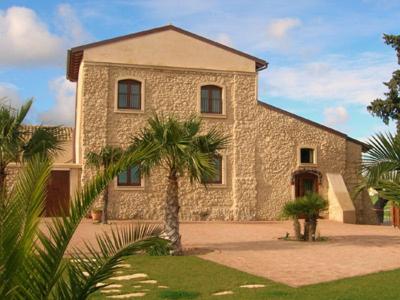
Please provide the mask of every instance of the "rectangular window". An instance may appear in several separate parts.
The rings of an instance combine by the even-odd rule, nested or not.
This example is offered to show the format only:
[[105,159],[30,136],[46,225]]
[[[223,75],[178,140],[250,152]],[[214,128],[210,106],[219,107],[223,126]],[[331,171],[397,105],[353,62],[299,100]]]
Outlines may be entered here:
[[222,156],[216,156],[214,159],[215,166],[216,170],[216,174],[211,178],[205,178],[203,181],[203,183],[214,184],[222,184]]
[[300,162],[303,164],[311,164],[315,163],[314,160],[314,149],[308,148],[301,148],[300,151]]
[[127,170],[120,173],[117,178],[117,185],[120,186],[141,186],[141,174],[139,166],[135,166],[131,167]]
[[206,85],[208,86],[202,86],[201,89],[201,113],[205,113],[222,114],[222,90],[220,87],[211,85]]
[[121,109],[141,109],[141,83],[137,81],[133,80],[122,80],[118,82],[118,108]]

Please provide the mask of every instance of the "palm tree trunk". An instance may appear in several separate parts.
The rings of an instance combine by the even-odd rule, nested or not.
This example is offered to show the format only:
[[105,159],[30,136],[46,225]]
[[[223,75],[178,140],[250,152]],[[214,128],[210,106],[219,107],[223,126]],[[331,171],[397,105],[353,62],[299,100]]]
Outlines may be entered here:
[[167,194],[166,201],[165,210],[164,231],[166,236],[169,241],[170,239],[172,249],[171,254],[174,255],[182,255],[181,237],[179,231],[179,208],[180,210],[178,195],[178,179],[176,173],[176,171],[172,170],[169,175],[168,180]]
[[306,217],[304,221],[304,234],[303,238],[306,242],[307,241],[309,237],[310,227],[310,221],[308,217]]
[[296,240],[301,240],[301,226],[299,221],[297,217],[293,218],[293,223],[295,236]]
[[310,228],[308,240],[311,241],[315,241],[316,228],[317,224],[317,217],[314,217],[310,219]]
[[102,224],[107,224],[108,222],[108,206],[109,190],[108,185],[105,189],[103,199],[103,206],[102,217],[102,221],[101,219]]

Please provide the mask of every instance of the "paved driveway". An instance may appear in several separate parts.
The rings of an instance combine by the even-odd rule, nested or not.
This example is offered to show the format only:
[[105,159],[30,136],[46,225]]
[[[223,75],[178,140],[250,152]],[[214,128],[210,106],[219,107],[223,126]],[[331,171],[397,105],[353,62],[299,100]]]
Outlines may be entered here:
[[[310,243],[277,240],[288,232],[292,232],[292,226],[290,222],[261,222],[239,223],[207,222],[190,222],[182,223],[181,229],[184,247],[189,248],[202,248],[197,252],[203,258],[253,274],[264,277],[293,286],[299,286],[392,269],[400,268],[400,230],[385,226],[351,225],[322,220],[319,225],[321,235],[328,237],[329,241]],[[95,225],[86,220],[79,228],[71,244],[79,247],[83,240],[92,240],[96,232],[110,229],[108,225]],[[113,222],[120,227],[129,222]]]

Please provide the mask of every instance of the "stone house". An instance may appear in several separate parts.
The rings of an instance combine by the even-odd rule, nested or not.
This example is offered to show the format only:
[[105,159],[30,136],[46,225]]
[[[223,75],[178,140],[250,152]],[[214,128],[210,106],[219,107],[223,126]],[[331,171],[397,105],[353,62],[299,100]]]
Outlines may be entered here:
[[[180,181],[181,219],[186,220],[274,220],[278,218],[284,203],[310,190],[318,192],[329,200],[328,218],[343,222],[370,222],[370,202],[365,194],[351,200],[351,192],[357,184],[362,151],[368,149],[365,144],[335,130],[293,114],[258,100],[258,73],[267,68],[268,63],[264,60],[239,51],[176,27],[170,25],[73,48],[68,51],[67,79],[77,83],[76,112],[73,157],[74,164],[80,168],[82,184],[93,175],[93,170],[87,166],[85,158],[89,151],[97,151],[106,145],[128,146],[132,137],[144,127],[148,118],[154,113],[175,115],[182,119],[194,113],[202,116],[204,131],[216,126],[231,136],[230,144],[217,160],[218,176],[212,179],[208,188],[198,184],[191,185],[187,180]],[[119,175],[110,186],[110,218],[125,219],[161,219],[163,215],[164,199],[167,177],[160,168],[147,177],[140,176],[140,171],[133,165],[131,169]]]

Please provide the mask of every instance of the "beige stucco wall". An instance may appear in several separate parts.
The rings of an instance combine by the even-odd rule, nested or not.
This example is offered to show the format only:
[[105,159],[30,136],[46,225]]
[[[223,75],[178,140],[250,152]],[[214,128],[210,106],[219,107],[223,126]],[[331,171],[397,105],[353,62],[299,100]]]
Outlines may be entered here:
[[124,40],[105,45],[98,46],[84,50],[84,61],[145,65],[208,69],[217,70],[240,71],[255,72],[255,62],[248,58],[232,53],[220,48],[211,46],[207,43],[186,35],[177,32],[173,30],[169,30],[146,35],[136,38]]
[[72,140],[62,141],[60,146],[61,148],[61,150],[56,153],[54,158],[54,162],[57,163],[73,163],[73,157],[74,145],[74,141],[71,139]]

